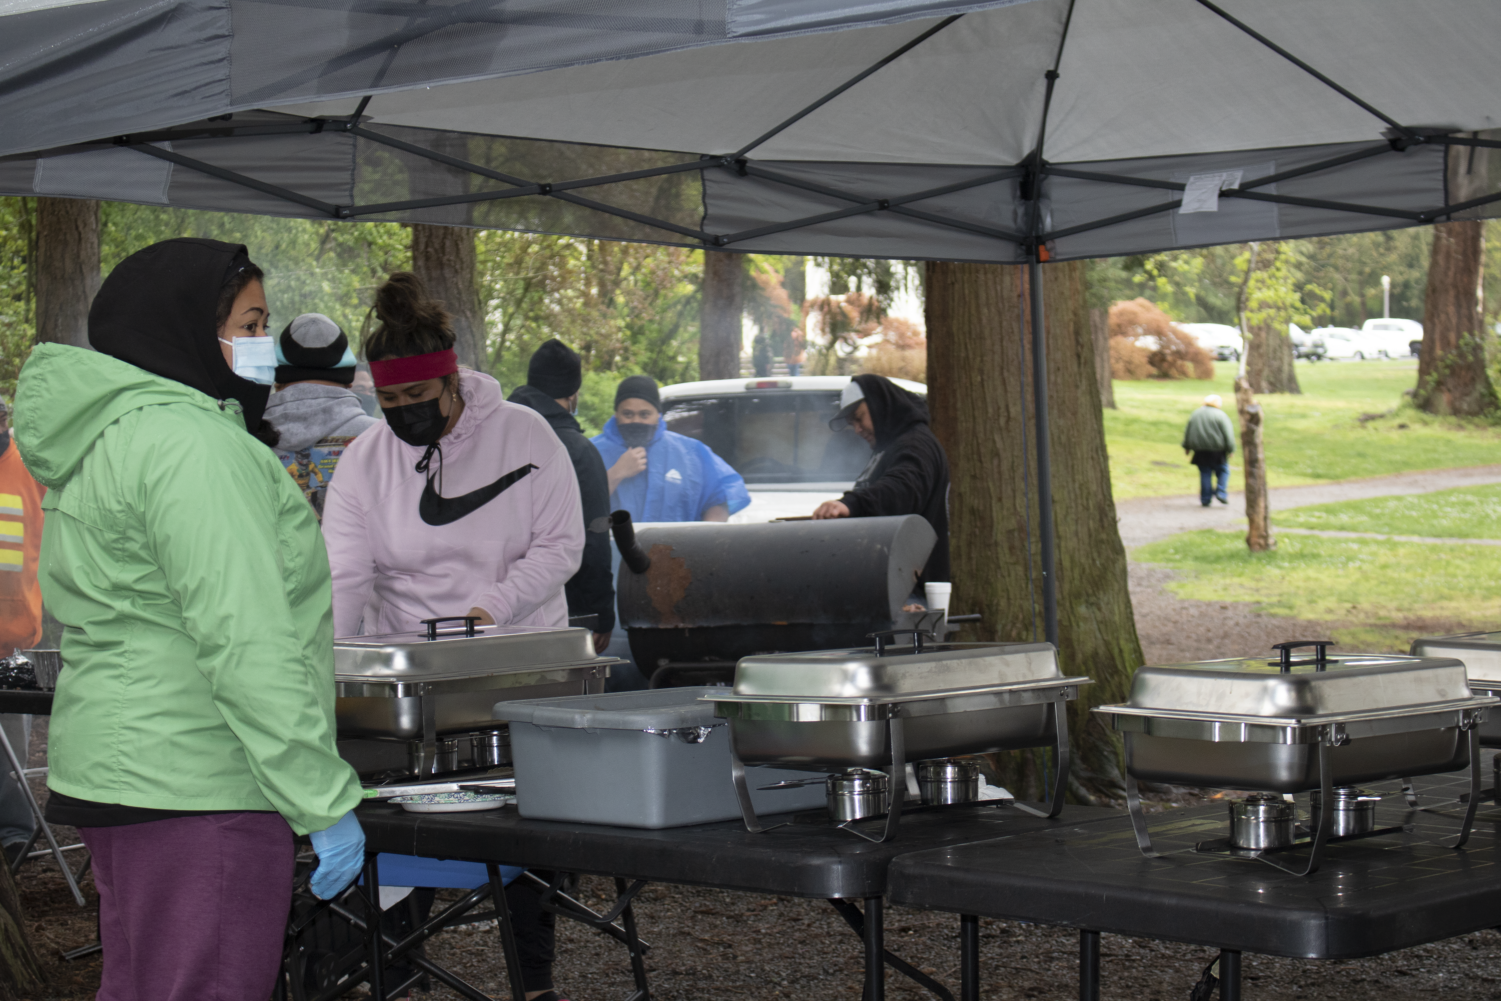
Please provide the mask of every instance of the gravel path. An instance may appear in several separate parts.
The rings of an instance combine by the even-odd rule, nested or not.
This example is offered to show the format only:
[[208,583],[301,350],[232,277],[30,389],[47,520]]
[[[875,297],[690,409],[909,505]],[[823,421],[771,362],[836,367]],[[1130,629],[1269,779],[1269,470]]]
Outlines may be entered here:
[[[1244,494],[1232,491],[1228,506],[1217,502],[1206,508],[1199,503],[1193,468],[1185,465],[1184,486],[1190,493],[1168,497],[1135,498],[1117,503],[1122,540],[1128,549],[1160,540],[1181,532],[1202,528],[1233,528],[1244,515]],[[1270,492],[1270,506],[1273,513],[1290,508],[1348,500],[1426,493],[1453,488],[1501,483],[1501,465],[1404,473],[1390,476],[1303,486],[1274,488]]]

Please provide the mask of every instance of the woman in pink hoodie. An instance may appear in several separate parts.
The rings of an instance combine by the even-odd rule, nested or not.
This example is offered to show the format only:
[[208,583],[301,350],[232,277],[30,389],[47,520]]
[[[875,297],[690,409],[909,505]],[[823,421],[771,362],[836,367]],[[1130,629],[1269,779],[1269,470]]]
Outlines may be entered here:
[[[329,484],[322,525],[332,569],[335,636],[414,632],[423,619],[475,615],[483,624],[566,627],[569,616],[563,586],[580,566],[586,536],[576,475],[563,443],[537,411],[504,401],[499,384],[491,376],[458,368],[449,316],[411,273],[395,273],[376,293],[376,315],[381,322],[363,344],[385,421],[365,430],[347,447]],[[561,1001],[552,984],[554,916],[541,908],[537,892],[518,879],[504,893],[514,924],[527,1001]]]
[[333,571],[335,636],[416,631],[422,619],[474,615],[484,624],[565,627],[568,616],[563,584],[579,569],[585,538],[577,481],[567,453],[545,420],[532,409],[505,402],[499,384],[487,374],[458,370],[448,314],[427,295],[416,275],[396,272],[377,292],[376,315],[381,322],[364,344],[385,421],[366,430],[347,447],[328,489],[323,527]]

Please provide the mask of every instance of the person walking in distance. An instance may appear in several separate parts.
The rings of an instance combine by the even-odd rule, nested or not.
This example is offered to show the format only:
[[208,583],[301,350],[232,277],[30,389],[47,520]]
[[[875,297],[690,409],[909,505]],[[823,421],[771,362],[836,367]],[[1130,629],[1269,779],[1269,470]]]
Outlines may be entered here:
[[1209,394],[1191,416],[1186,427],[1182,444],[1185,454],[1191,454],[1191,463],[1199,468],[1201,506],[1209,507],[1214,497],[1223,504],[1228,504],[1229,457],[1235,450],[1234,428],[1230,418],[1222,411],[1222,398],[1216,394]]

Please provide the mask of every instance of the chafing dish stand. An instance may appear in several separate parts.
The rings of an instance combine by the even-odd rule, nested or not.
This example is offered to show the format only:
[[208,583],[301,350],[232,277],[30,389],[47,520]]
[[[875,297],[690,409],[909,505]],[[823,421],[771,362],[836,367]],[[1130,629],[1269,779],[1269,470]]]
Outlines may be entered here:
[[[896,836],[906,795],[905,768],[908,761],[1052,745],[1055,751],[1051,797],[1044,810],[1017,803],[1023,811],[1052,819],[1061,812],[1070,766],[1066,704],[1090,678],[1062,676],[1052,644],[925,644],[925,632],[903,630],[875,634],[875,648],[747,657],[738,662],[733,691],[705,696],[730,723],[733,779],[746,829],[757,834],[774,829],[757,818],[746,779],[745,763],[804,768],[833,765],[890,769],[885,823],[879,833],[868,833],[846,820],[837,826],[870,841],[885,842]],[[902,635],[910,636],[909,644],[897,646],[891,641]]]
[[[1461,848],[1470,836],[1481,786],[1479,727],[1496,698],[1471,695],[1461,662],[1449,659],[1353,654],[1338,660],[1327,657],[1328,640],[1276,644],[1279,660],[1241,659],[1139,669],[1129,703],[1094,707],[1125,740],[1128,807],[1141,854],[1157,858],[1141,806],[1139,780],[1222,789],[1258,789],[1286,795],[1315,790],[1320,794],[1310,823],[1290,845],[1264,849],[1240,848],[1223,838],[1198,843],[1194,851],[1254,858],[1302,877],[1318,871],[1328,843],[1393,833],[1389,828],[1336,837],[1332,831],[1336,786],[1469,769],[1470,792],[1457,840],[1449,848]],[[1303,866],[1281,860],[1277,853],[1299,847],[1312,847]],[[1294,660],[1292,650],[1310,646],[1317,650],[1313,659]]]
[[[1078,928],[1080,1001],[1101,1001],[1101,933],[1193,944],[1217,951],[1220,999],[1239,1001],[1243,953],[1303,959],[1344,960],[1373,956],[1481,931],[1497,924],[1495,902],[1501,895],[1501,824],[1482,822],[1466,852],[1446,851],[1453,827],[1423,814],[1400,833],[1349,845],[1317,875],[1305,878],[1192,853],[1191,845],[1223,827],[1223,806],[1205,806],[1174,811],[1174,822],[1160,838],[1176,851],[1143,861],[1130,820],[1111,810],[1102,822],[1059,824],[1054,829],[907,853],[892,862],[887,893],[890,903],[961,914],[961,1001],[979,1001],[980,968],[976,916]],[[1380,824],[1400,822],[1406,809],[1382,804]],[[1464,780],[1453,775],[1436,780],[1443,793],[1457,794]],[[1068,817],[1092,816],[1095,812],[1071,806]]]

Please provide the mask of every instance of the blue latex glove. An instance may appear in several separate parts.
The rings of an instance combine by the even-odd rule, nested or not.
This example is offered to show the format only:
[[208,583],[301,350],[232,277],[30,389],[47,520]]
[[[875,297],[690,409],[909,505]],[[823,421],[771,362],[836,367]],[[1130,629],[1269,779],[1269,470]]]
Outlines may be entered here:
[[359,875],[364,861],[365,835],[352,809],[332,826],[322,831],[314,832],[309,836],[320,861],[311,879],[311,891],[321,899],[329,899],[341,892]]

